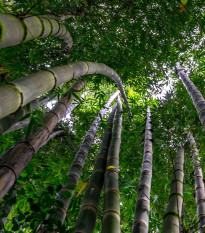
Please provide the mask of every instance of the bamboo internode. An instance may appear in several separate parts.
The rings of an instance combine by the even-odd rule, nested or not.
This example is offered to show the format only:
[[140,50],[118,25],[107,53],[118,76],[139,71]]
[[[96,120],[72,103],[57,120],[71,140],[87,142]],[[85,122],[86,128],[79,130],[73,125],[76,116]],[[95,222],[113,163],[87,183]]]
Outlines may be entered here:
[[198,151],[195,140],[191,132],[190,133],[189,131],[188,136],[190,143],[190,145],[192,149],[192,158],[194,166],[195,185],[195,197],[197,208],[198,221],[199,231],[200,233],[204,233],[205,231],[205,193],[203,175],[202,170],[200,164],[200,159]]
[[131,111],[129,105],[124,89],[122,82],[118,74],[113,70],[104,64],[100,63],[88,62],[77,62],[70,64],[48,69],[47,71],[41,71],[37,73],[24,77],[14,81],[9,84],[4,84],[0,86],[0,103],[1,101],[0,110],[0,119],[8,115],[13,113],[23,106],[24,106],[43,94],[49,91],[66,82],[68,82],[72,79],[88,74],[101,74],[111,78],[117,85],[125,102],[131,116]]
[[134,220],[132,228],[132,233],[148,233],[149,219],[150,197],[151,182],[152,176],[152,158],[153,154],[152,147],[152,133],[151,128],[152,130],[151,116],[150,107],[148,107],[147,110],[147,116],[145,132],[144,153],[142,167],[141,176],[139,185],[137,198],[135,212]]
[[70,34],[64,25],[58,22],[55,18],[49,17],[45,15],[39,16],[31,16],[33,15],[25,16],[22,20],[11,14],[0,14],[0,29],[1,33],[0,40],[0,48],[4,48],[14,46],[22,43],[27,41],[39,38],[44,38],[50,36],[58,37],[63,40],[66,44],[66,49],[71,48],[73,43]]
[[174,166],[174,174],[171,186],[169,199],[166,211],[163,224],[163,228],[162,232],[165,233],[180,233],[180,220],[182,211],[183,197],[183,189],[184,169],[184,151],[183,147],[179,147],[176,159]]
[[205,100],[200,92],[194,84],[189,78],[185,72],[181,67],[180,64],[177,64],[177,72],[187,90],[199,115],[199,118],[203,127],[204,129],[205,127]]

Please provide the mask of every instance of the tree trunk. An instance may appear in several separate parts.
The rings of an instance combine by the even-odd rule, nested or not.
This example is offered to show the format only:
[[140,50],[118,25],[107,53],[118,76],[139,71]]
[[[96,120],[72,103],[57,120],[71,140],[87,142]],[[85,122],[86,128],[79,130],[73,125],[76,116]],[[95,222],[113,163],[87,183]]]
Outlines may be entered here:
[[[49,136],[52,131],[56,125],[62,118],[66,112],[67,108],[75,97],[72,94],[70,98],[63,96],[58,103],[54,106],[52,110],[45,114],[43,120],[46,126],[39,126],[39,130],[36,132],[32,132],[29,137],[20,141],[10,150],[6,154],[5,160],[0,163],[0,184],[1,182],[0,191],[0,198],[1,200],[11,187],[12,187],[16,180],[27,165],[40,148],[42,144]],[[85,85],[86,81],[81,78],[71,87],[71,90],[80,90]]]
[[[38,98],[34,100],[27,105],[23,107],[22,107],[16,112],[1,119],[0,120],[0,135],[6,132],[8,132],[18,129],[19,129],[19,126],[15,127],[15,125],[22,117],[31,112],[36,108],[48,102],[49,101],[49,97],[45,98]],[[15,128],[12,130],[12,125]],[[55,97],[54,99],[56,99]]]
[[[88,153],[90,148],[93,141],[101,120],[105,114],[111,103],[116,99],[119,94],[119,91],[116,91],[110,98],[107,102],[105,106],[100,112],[93,122],[85,136],[83,141],[81,144],[79,149],[69,170],[68,175],[68,181],[64,187],[57,193],[56,198],[57,202],[63,203],[62,204],[62,206],[58,207],[57,205],[56,209],[56,213],[48,217],[53,220],[55,221],[53,222],[59,222],[63,223],[66,216],[67,210],[70,204],[73,193],[73,189],[66,188],[73,185],[76,186],[80,177],[82,169],[84,165]],[[45,225],[39,232],[41,233],[46,232],[48,232],[48,226]],[[69,198],[65,198],[65,192],[71,193]],[[55,229],[56,227],[54,223],[52,227]]]
[[69,65],[65,65],[58,67],[48,69],[48,71],[41,71],[37,73],[24,77],[14,81],[9,84],[4,84],[0,86],[0,119],[16,111],[21,107],[29,103],[36,98],[44,93],[49,91],[56,87],[77,77],[88,74],[102,74],[111,78],[117,85],[125,102],[131,116],[131,111],[129,105],[124,89],[122,82],[118,74],[113,70],[107,66],[101,63],[87,62],[76,62]]
[[61,39],[67,44],[66,48],[71,48],[73,43],[70,34],[64,25],[60,24],[56,19],[44,16],[27,16],[22,19],[20,19],[13,15],[9,14],[0,14],[0,29],[1,33],[0,42],[0,48],[4,48],[14,46],[30,40],[47,37],[51,35],[55,37],[59,37]]
[[183,197],[183,188],[184,170],[184,166],[183,168],[184,162],[184,151],[183,147],[180,147],[177,154],[176,161],[174,165],[174,174],[173,179],[171,185],[169,200],[164,218],[162,233],[180,233],[180,220],[182,211]]
[[205,100],[198,89],[196,87],[193,82],[192,82],[184,71],[181,67],[180,64],[177,64],[177,72],[187,90],[199,115],[199,118],[204,129],[205,127]]
[[194,166],[195,185],[195,196],[197,208],[198,221],[199,229],[200,229],[199,232],[201,233],[205,233],[205,193],[203,175],[202,170],[200,164],[200,159],[195,140],[191,132],[189,132],[188,136],[192,150],[192,158]]
[[98,157],[95,163],[93,172],[88,185],[86,188],[85,194],[82,202],[81,207],[78,218],[73,233],[81,232],[88,233],[93,233],[94,231],[95,226],[98,213],[98,210],[101,193],[104,182],[104,175],[106,167],[107,155],[110,143],[112,133],[113,121],[116,109],[116,104],[114,108],[113,108],[107,121],[108,126],[109,127],[104,130],[104,133]]
[[151,116],[150,107],[148,107],[147,110],[147,116],[145,132],[144,149],[144,153],[142,167],[140,182],[138,188],[138,192],[135,211],[134,220],[132,228],[132,233],[148,233],[149,223],[149,219],[150,197],[151,181],[152,177],[152,159],[153,155],[152,146],[152,134],[151,127],[152,129]]
[[118,98],[117,109],[116,114],[113,131],[110,145],[108,153],[107,160],[105,175],[104,188],[104,207],[102,223],[102,233],[120,233],[120,198],[118,182],[119,155],[120,149],[121,140],[122,120],[122,105],[120,99],[121,98]]

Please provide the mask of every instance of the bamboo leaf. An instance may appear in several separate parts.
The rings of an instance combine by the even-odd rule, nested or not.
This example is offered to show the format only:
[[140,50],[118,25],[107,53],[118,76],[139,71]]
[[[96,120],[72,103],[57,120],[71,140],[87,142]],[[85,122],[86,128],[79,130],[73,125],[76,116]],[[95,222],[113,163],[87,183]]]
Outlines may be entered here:
[[183,12],[188,1],[189,0],[181,0],[181,14]]
[[[88,182],[85,182],[80,184],[81,186],[81,187],[76,197],[78,198],[78,197],[82,192],[85,188],[87,186]],[[77,188],[77,187],[76,186],[76,188]]]
[[107,169],[114,169],[116,167],[112,166],[108,166]]

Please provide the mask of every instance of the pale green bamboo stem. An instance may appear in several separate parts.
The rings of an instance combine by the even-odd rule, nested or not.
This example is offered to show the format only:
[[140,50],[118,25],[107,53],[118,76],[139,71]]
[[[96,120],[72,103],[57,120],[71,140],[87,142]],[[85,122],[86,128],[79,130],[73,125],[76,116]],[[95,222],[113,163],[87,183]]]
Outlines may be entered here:
[[182,211],[183,197],[183,189],[184,169],[184,151],[183,147],[179,147],[176,159],[174,166],[174,174],[173,179],[171,185],[169,200],[166,211],[164,219],[162,233],[180,233],[180,220]]
[[74,228],[73,233],[81,232],[88,233],[93,233],[94,231],[98,212],[100,197],[104,181],[104,175],[106,167],[107,155],[110,143],[112,132],[113,121],[117,105],[116,104],[114,108],[113,108],[107,121],[108,126],[109,127],[104,130],[104,133],[98,157],[95,162],[94,169],[88,185],[86,188],[85,194],[82,202],[81,207],[79,214],[78,219]]
[[[27,165],[40,148],[42,144],[49,136],[52,131],[56,125],[63,117],[68,107],[74,98],[75,98],[72,94],[69,98],[66,96],[61,97],[60,101],[54,106],[52,110],[45,114],[43,118],[43,122],[45,123],[45,127],[40,125],[37,132],[33,131],[28,138],[21,140],[10,150],[3,155],[6,155],[4,161],[1,162],[0,171],[0,198],[1,200],[11,187],[12,187],[16,180]],[[75,90],[80,91],[85,84],[87,82],[81,78],[71,87],[71,90]]]
[[191,132],[190,133],[189,131],[188,136],[190,143],[190,145],[192,149],[192,158],[194,166],[195,185],[195,197],[197,208],[198,221],[199,231],[201,233],[205,233],[205,193],[203,177],[202,169],[200,165],[201,162],[195,140]]
[[187,90],[188,94],[189,94],[196,109],[199,115],[199,118],[203,127],[204,129],[205,127],[205,100],[200,92],[194,84],[189,78],[182,68],[181,67],[179,63],[177,63],[177,72]]
[[43,94],[64,83],[69,81],[74,78],[88,74],[102,74],[109,77],[116,83],[127,106],[131,116],[131,111],[129,105],[124,89],[122,82],[118,74],[113,70],[107,66],[101,63],[87,62],[76,62],[71,64],[53,68],[48,69],[48,71],[41,71],[37,73],[24,77],[14,81],[9,84],[5,84],[0,86],[0,119],[16,111],[21,107],[24,106]]
[[[23,107],[21,107],[18,111],[13,114],[7,116],[1,119],[0,120],[0,135],[6,133],[25,127],[26,123],[22,122],[18,122],[22,117],[31,112],[36,108],[48,102],[49,101],[49,97],[45,98],[38,98],[34,100],[27,105]],[[56,99],[57,98],[53,98],[52,100]],[[26,120],[25,122],[27,122]]]
[[122,119],[122,106],[119,96],[118,98],[117,109],[115,119],[112,135],[111,141],[108,153],[107,160],[104,182],[104,207],[102,223],[102,233],[120,233],[120,198],[118,182],[119,157],[120,147],[121,141]]
[[149,219],[150,197],[151,181],[152,177],[152,159],[153,155],[152,146],[152,134],[151,127],[152,129],[151,116],[150,107],[148,107],[147,110],[147,116],[145,132],[144,152],[141,175],[139,184],[135,211],[134,220],[132,228],[132,233],[148,233],[149,225]]
[[64,41],[67,45],[66,46],[67,49],[71,48],[73,43],[70,34],[64,25],[60,24],[55,18],[50,18],[45,16],[26,16],[22,19],[10,14],[0,14],[0,48],[4,48],[14,46],[22,43],[27,41],[39,38],[44,38],[50,36],[58,37]]

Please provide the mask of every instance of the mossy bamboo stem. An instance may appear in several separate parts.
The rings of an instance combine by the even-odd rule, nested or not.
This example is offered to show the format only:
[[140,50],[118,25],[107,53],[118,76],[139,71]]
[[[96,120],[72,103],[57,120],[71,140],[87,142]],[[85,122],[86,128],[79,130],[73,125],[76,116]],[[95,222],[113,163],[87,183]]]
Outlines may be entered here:
[[189,131],[188,136],[190,143],[190,145],[192,149],[192,158],[194,166],[195,185],[195,197],[197,208],[198,221],[199,231],[201,233],[205,233],[205,193],[203,175],[202,170],[200,164],[200,159],[198,151],[195,140],[191,132],[190,133]]
[[100,198],[101,193],[104,182],[104,175],[106,167],[107,155],[110,143],[112,132],[113,121],[117,105],[116,104],[114,108],[113,108],[107,121],[108,126],[109,127],[104,130],[104,133],[98,157],[95,163],[93,172],[88,185],[86,189],[84,197],[82,202],[81,207],[76,225],[75,225],[73,233],[81,232],[88,233],[93,233],[94,231],[95,226],[98,213],[99,204]]
[[[74,98],[75,98],[72,94],[69,98],[66,96],[61,97],[60,101],[54,106],[52,110],[45,114],[43,120],[46,126],[40,126],[37,132],[33,131],[28,138],[24,139],[20,141],[10,150],[6,154],[6,158],[0,164],[0,198],[1,200],[11,187],[12,187],[16,180],[27,165],[40,148],[43,142],[47,140],[50,134],[56,125],[63,117],[68,107]],[[71,88],[71,90],[76,90],[80,91],[86,82],[81,77]]]
[[14,81],[9,84],[5,84],[0,86],[0,119],[6,116],[15,112],[21,107],[26,105],[39,96],[66,82],[69,82],[71,79],[88,74],[101,74],[109,77],[116,83],[127,106],[131,116],[131,111],[129,105],[124,89],[122,82],[118,74],[113,70],[107,66],[101,63],[87,62],[76,62],[71,64],[53,68],[48,69],[48,71],[41,71],[37,73],[24,77]]
[[19,19],[19,18],[11,14],[0,14],[0,48],[4,48],[14,46],[22,43],[27,41],[39,38],[44,38],[50,36],[58,37],[63,40],[66,44],[66,49],[71,48],[73,43],[70,34],[64,25],[59,23],[55,18],[46,17],[46,15],[40,16],[32,16],[32,15],[24,17],[23,19]]
[[142,168],[139,186],[138,187],[138,191],[136,205],[135,211],[134,220],[132,228],[132,233],[148,233],[149,219],[150,197],[151,182],[152,176],[152,158],[153,154],[152,147],[152,133],[151,128],[152,130],[151,116],[150,107],[148,107],[147,110],[147,117],[145,131],[144,155],[143,157]]
[[104,207],[102,223],[102,233],[120,233],[120,198],[118,182],[119,155],[120,149],[121,140],[122,120],[122,105],[119,97],[118,96],[117,109],[114,124],[111,141],[108,153],[107,160],[105,175],[104,182]]
[[204,129],[205,127],[205,100],[200,92],[194,84],[189,78],[185,72],[181,67],[179,63],[177,63],[177,72],[187,90],[188,94],[189,94],[196,109],[199,115],[199,118],[203,127]]
[[169,200],[166,211],[164,219],[162,233],[180,233],[180,220],[182,211],[183,197],[183,189],[184,169],[184,151],[183,147],[179,147],[176,159],[174,166],[174,174],[173,179],[171,185]]

